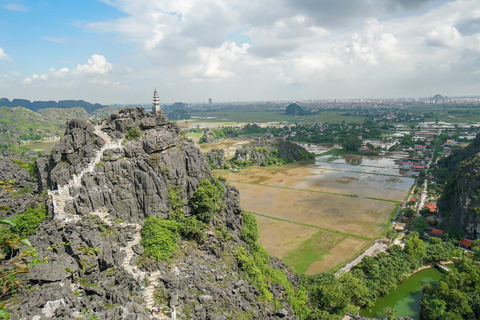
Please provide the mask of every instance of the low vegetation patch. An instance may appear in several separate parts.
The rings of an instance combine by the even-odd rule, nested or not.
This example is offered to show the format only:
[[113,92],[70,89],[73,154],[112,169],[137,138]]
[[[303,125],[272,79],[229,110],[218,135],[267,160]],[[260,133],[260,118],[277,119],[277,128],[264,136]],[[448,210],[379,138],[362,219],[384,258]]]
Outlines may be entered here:
[[147,254],[156,260],[161,260],[159,259],[168,260],[172,254],[178,247],[179,235],[179,225],[176,221],[160,219],[154,216],[149,216],[145,221],[141,233],[142,236],[141,243],[144,247]]
[[295,250],[288,252],[286,256],[282,259],[286,263],[294,268],[297,273],[305,273],[313,262],[322,260],[325,255],[329,253],[329,250],[341,241],[346,238],[345,236],[331,233],[327,236],[321,230],[300,244]]

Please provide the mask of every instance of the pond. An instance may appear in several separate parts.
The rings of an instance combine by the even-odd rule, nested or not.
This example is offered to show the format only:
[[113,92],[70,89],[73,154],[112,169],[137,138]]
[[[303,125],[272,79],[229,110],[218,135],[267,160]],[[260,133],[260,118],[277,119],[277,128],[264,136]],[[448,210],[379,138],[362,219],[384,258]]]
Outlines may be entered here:
[[383,309],[387,307],[391,307],[395,310],[395,317],[408,316],[416,320],[420,320],[420,300],[423,294],[422,291],[422,286],[426,283],[437,281],[442,277],[443,273],[436,268],[429,268],[416,273],[397,286],[395,290],[385,296],[378,298],[374,306],[370,308],[361,310],[360,315],[366,317],[384,317]]

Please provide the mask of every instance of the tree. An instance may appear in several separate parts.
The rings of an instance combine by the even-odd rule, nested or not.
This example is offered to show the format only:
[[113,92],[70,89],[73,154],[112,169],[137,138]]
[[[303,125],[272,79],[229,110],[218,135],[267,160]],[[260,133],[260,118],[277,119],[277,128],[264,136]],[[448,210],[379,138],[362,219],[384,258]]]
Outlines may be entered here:
[[362,144],[362,140],[356,136],[352,135],[350,135],[346,137],[343,142],[343,148],[348,151],[356,151],[360,148]]
[[415,211],[411,208],[406,208],[402,210],[402,213],[406,216],[404,217],[411,218],[415,215]]
[[422,300],[422,314],[424,319],[432,319],[430,320],[444,319],[444,315],[446,307],[446,305],[445,301],[437,299],[434,299],[430,300]]
[[411,224],[411,229],[416,232],[417,232],[421,235],[423,234],[428,227],[428,224],[425,218],[423,217],[419,217],[415,219],[414,219]]
[[398,234],[396,230],[391,229],[387,231],[386,236],[390,241],[392,241],[397,238],[398,238]]
[[416,236],[409,236],[405,244],[404,252],[408,254],[407,255],[417,258],[421,258],[425,256],[425,245],[423,241]]
[[441,239],[432,237],[430,240],[430,245],[426,249],[426,256],[429,260],[436,261],[448,261],[452,259],[454,255],[455,248],[457,247],[450,242],[443,242]]
[[224,203],[220,200],[224,192],[224,188],[218,180],[215,180],[214,183],[210,182],[209,180],[205,179],[200,182],[200,185],[194,193],[190,200],[191,203],[194,210],[194,213],[198,220],[207,223],[212,219],[213,215],[222,211],[224,207]]

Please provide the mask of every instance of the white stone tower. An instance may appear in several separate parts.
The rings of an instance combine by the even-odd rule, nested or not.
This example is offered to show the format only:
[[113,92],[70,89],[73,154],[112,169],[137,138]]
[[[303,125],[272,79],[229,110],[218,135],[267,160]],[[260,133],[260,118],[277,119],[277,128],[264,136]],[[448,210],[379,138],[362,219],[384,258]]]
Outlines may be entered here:
[[155,88],[153,100],[152,111],[152,113],[157,114],[157,113],[161,113],[160,104],[157,90]]

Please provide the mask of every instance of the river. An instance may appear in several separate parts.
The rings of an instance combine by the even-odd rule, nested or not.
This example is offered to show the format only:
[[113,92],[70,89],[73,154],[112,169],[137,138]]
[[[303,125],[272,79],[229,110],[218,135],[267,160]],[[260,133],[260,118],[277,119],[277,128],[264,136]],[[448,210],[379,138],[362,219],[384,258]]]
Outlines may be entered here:
[[360,315],[366,317],[383,317],[384,315],[382,311],[386,307],[391,307],[395,310],[395,317],[408,316],[416,320],[420,320],[420,300],[423,294],[422,289],[423,284],[439,280],[442,277],[443,273],[436,268],[428,268],[414,274],[398,285],[396,289],[388,294],[377,299],[375,305],[370,308],[361,310]]

